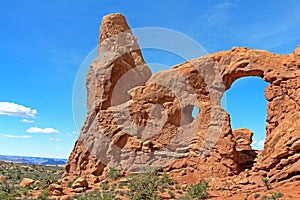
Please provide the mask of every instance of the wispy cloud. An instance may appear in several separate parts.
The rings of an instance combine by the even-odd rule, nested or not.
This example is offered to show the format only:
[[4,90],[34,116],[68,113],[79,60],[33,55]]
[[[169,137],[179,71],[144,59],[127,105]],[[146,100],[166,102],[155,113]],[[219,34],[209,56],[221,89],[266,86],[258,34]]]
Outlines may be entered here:
[[50,141],[54,141],[59,142],[61,140],[58,138],[49,138]]
[[260,150],[262,150],[264,146],[264,142],[266,141],[263,140],[255,140],[253,141],[251,146],[255,149]]
[[74,136],[75,134],[75,136],[79,134],[78,131],[72,131],[71,133],[69,132],[65,133],[69,136]]
[[34,123],[34,120],[23,119],[22,121],[21,119],[21,122],[26,123]]
[[76,136],[80,133],[77,131],[71,131],[73,132],[69,132],[65,133],[68,134],[66,135],[71,137],[72,136]]
[[[289,6],[283,6],[280,14],[277,15],[277,13],[271,12],[268,14],[267,19],[263,19],[258,22],[254,23],[248,25],[247,29],[248,33],[244,38],[247,46],[255,46],[255,48],[261,48],[269,50],[275,49],[274,50],[278,49],[278,47],[299,41],[300,35],[299,37],[299,32],[300,20],[299,11],[300,5],[298,1],[294,1],[289,3],[288,2]],[[273,18],[268,18],[268,17],[273,14]]]
[[12,102],[0,102],[0,115],[14,116],[23,117],[35,117],[37,113],[37,110],[35,109],[29,108],[31,107],[26,107],[22,105],[17,104]]
[[233,3],[225,2],[223,3],[217,4],[212,6],[207,9],[207,12],[203,15],[207,25],[212,26],[218,26],[226,24],[227,22],[230,18],[230,10],[234,5]]
[[294,24],[290,22],[288,25],[286,22],[284,26],[276,27],[272,29],[264,28],[262,28],[264,31],[251,35],[251,34],[246,38],[246,42],[253,45],[259,46],[259,44],[264,44],[265,48],[268,49],[273,49],[281,45],[286,44],[295,40],[299,38],[299,36],[282,37],[282,35],[286,35],[291,31],[292,27],[296,26],[296,22]]
[[33,136],[27,135],[16,135],[4,134],[0,134],[1,137],[12,138],[27,139],[32,137]]
[[43,128],[35,127],[31,127],[25,131],[28,133],[37,133],[48,134],[59,133],[59,131],[52,128]]

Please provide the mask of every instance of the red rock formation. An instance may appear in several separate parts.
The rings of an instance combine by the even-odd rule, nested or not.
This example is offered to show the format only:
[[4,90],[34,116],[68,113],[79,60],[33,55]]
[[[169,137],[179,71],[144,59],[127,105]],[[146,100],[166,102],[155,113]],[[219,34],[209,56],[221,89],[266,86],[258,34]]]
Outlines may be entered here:
[[252,147],[250,146],[252,142],[253,131],[252,133],[250,130],[243,128],[241,129],[237,129],[233,131],[233,134],[235,138],[236,142],[236,150],[239,151],[248,150],[252,150]]
[[[264,150],[254,158],[252,157],[253,172],[263,170],[272,182],[288,179],[300,174],[300,131],[300,99],[300,46],[291,55],[279,55],[264,51],[236,47],[227,51],[219,52],[191,60],[182,64],[174,66],[170,70],[159,72],[152,76],[143,59],[137,43],[124,17],[119,14],[113,14],[104,17],[100,28],[99,55],[92,65],[87,76],[88,108],[88,116],[69,159],[64,176],[87,175],[100,176],[106,166],[119,168],[124,171],[138,170],[141,166],[150,165],[168,168],[170,171],[188,167],[197,170],[206,177],[224,177],[242,172],[250,159],[239,151],[250,150],[249,146],[252,134],[248,133],[246,139],[246,143],[240,143],[240,137],[245,139],[245,135],[236,137],[237,131],[233,133],[230,126],[230,116],[220,107],[220,100],[225,91],[239,78],[249,76],[257,76],[270,83],[266,89],[265,96],[268,102],[268,112],[266,132],[266,140]],[[201,111],[194,120],[191,116],[192,110],[195,105]]]

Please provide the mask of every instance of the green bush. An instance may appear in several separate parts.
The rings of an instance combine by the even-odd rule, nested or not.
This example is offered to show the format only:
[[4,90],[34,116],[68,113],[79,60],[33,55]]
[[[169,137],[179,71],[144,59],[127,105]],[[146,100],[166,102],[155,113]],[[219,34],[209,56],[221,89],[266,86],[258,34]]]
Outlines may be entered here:
[[111,180],[116,180],[119,176],[120,178],[120,174],[118,170],[114,168],[110,168],[108,176]]
[[93,199],[102,199],[101,192],[100,194],[99,190],[95,189],[94,191],[90,192],[86,192],[83,194],[76,194],[74,195],[69,199],[74,200],[78,200]]
[[170,179],[168,174],[164,171],[161,178],[161,181],[166,184],[173,185],[174,183],[174,181]]
[[[62,175],[64,171],[63,167],[54,166],[50,166],[32,165],[26,164],[10,163],[0,162],[0,170],[2,175],[6,177],[6,183],[0,183],[0,200],[13,199],[26,199],[29,191],[34,189],[38,186],[33,185],[27,188],[21,188],[17,186],[23,178],[29,178],[40,181],[39,189],[47,189],[50,184],[56,182]],[[38,199],[48,199],[42,196]],[[56,173],[51,173],[54,172]]]
[[108,190],[110,187],[108,183],[109,182],[104,182],[104,184],[103,182],[101,186],[102,190]]
[[0,190],[7,193],[10,193],[13,189],[8,182],[9,181],[4,180],[0,182]]
[[1,190],[0,191],[0,199],[3,200],[13,200],[20,196],[19,193],[15,192],[17,191],[13,191],[10,193],[5,192]]
[[69,182],[68,181],[67,187],[69,187],[69,189],[72,185],[79,177],[75,177],[74,179]]
[[260,197],[260,194],[256,193],[255,192],[254,197],[256,199]]
[[209,186],[207,181],[203,180],[199,180],[201,181],[197,184],[191,186],[188,190],[188,194],[187,196],[193,199],[198,200],[204,199],[208,197],[208,192],[207,190]]
[[48,189],[46,189],[42,191],[38,198],[39,199],[43,200],[47,200],[48,199],[48,195],[49,193]]
[[128,193],[128,197],[132,200],[152,200],[159,199],[158,194],[158,190],[162,187],[160,186],[162,182],[158,175],[157,171],[153,169],[146,169],[146,170],[140,173],[130,175],[130,178],[128,188],[129,189]]
[[168,193],[170,197],[170,198],[175,199],[175,196],[174,191],[173,193],[170,189],[168,192]]
[[262,200],[274,200],[273,197],[271,197],[264,195],[262,198]]
[[119,189],[122,189],[128,184],[124,182],[120,182],[118,186]]
[[263,177],[262,180],[267,189],[267,190],[271,190],[272,188],[268,179],[269,178]]
[[277,199],[283,197],[283,194],[280,192],[270,192],[270,193],[274,199]]
[[102,194],[98,189],[93,190],[95,191],[90,192],[86,192],[83,194],[76,194],[71,197],[70,200],[120,200],[119,198],[115,198],[115,193],[111,191],[110,192],[106,192]]

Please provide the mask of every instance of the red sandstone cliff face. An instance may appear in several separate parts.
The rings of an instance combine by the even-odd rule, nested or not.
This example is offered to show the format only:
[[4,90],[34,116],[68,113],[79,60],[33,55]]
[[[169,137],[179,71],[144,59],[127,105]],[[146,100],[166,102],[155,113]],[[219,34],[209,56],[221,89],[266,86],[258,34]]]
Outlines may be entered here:
[[[95,177],[101,175],[106,167],[114,167],[124,171],[135,171],[144,166],[152,166],[163,167],[172,172],[184,168],[196,170],[204,177],[224,177],[243,174],[245,169],[250,173],[262,173],[269,177],[271,182],[278,182],[300,176],[300,88],[300,46],[290,55],[279,55],[264,51],[236,47],[230,50],[211,54],[177,65],[166,71],[159,72],[153,75],[145,63],[138,45],[124,17],[119,14],[112,14],[104,17],[100,28],[99,55],[91,66],[87,76],[88,108],[88,116],[69,159],[64,176],[84,176]],[[248,76],[258,76],[270,83],[265,92],[265,96],[268,102],[266,136],[265,146],[261,153],[249,149],[252,135],[245,130],[241,133],[233,132],[230,126],[230,116],[220,107],[220,100],[225,91],[239,78]],[[198,107],[200,112],[194,120],[191,114],[194,106]]]

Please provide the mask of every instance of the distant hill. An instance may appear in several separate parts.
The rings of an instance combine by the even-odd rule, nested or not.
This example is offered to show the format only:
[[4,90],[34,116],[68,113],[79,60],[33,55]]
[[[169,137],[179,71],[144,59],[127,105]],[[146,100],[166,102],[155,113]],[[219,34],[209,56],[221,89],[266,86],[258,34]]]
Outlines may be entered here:
[[18,156],[14,156],[0,155],[0,161],[10,162],[28,164],[46,165],[62,165],[66,164],[68,160],[66,159],[49,158],[39,157],[32,157]]

